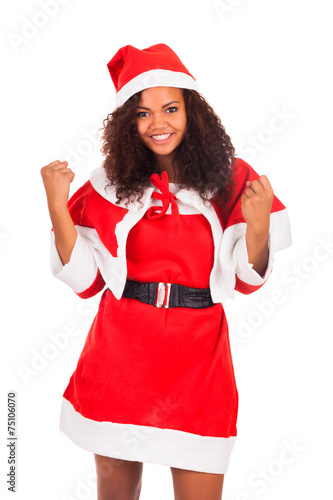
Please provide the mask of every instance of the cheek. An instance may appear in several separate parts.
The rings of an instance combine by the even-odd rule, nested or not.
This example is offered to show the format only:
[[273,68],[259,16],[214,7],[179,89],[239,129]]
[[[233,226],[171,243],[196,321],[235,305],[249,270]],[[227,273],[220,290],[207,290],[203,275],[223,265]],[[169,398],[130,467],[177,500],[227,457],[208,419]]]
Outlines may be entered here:
[[186,128],[186,121],[182,121],[178,124],[180,125],[177,127],[180,134],[181,134],[181,135],[182,140],[185,134]]
[[177,117],[177,128],[180,129],[184,129],[185,131],[187,121],[186,116],[187,115],[182,114]]
[[144,127],[142,123],[141,124],[139,120],[136,125],[137,127],[137,131],[140,137],[141,137],[141,139],[144,134],[145,127]]

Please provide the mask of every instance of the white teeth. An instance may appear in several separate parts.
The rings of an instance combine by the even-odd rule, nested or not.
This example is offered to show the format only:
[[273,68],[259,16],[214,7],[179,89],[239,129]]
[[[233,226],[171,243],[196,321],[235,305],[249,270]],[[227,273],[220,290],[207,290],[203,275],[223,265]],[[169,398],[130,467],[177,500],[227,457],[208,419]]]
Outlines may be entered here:
[[151,136],[156,140],[164,140],[170,137],[171,135],[171,133],[167,134],[155,135]]

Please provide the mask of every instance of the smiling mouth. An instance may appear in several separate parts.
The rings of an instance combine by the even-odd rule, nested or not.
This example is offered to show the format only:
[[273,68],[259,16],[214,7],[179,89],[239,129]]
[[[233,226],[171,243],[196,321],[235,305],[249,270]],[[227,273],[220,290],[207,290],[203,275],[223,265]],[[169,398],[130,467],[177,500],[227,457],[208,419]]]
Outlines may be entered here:
[[151,136],[152,139],[156,141],[164,141],[168,139],[173,134],[171,133],[167,133],[165,134],[156,134]]

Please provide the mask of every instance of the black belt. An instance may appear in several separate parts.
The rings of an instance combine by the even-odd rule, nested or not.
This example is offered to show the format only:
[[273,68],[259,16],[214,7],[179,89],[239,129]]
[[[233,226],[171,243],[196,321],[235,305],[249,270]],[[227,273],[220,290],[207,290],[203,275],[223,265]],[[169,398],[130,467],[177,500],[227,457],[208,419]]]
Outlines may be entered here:
[[152,282],[148,283],[137,282],[132,280],[127,280],[125,286],[124,291],[122,296],[126,298],[134,298],[146,304],[152,305],[156,307],[170,308],[175,307],[202,308],[207,308],[213,306],[214,302],[212,300],[209,288],[193,288],[177,284]]

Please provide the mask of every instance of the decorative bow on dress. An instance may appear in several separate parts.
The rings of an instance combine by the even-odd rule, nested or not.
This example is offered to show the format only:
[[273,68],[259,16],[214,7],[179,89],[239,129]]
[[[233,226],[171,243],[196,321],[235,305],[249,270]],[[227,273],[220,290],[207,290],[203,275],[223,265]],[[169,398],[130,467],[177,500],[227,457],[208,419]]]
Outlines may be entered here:
[[171,202],[171,211],[173,215],[176,215],[178,233],[180,230],[180,219],[179,208],[177,203],[174,194],[169,191],[169,181],[167,172],[163,171],[160,178],[156,172],[150,178],[153,185],[158,188],[161,192],[159,193],[155,191],[152,194],[152,198],[162,200],[162,205],[157,206],[153,206],[148,209],[145,216],[149,219],[157,219],[165,215]]

